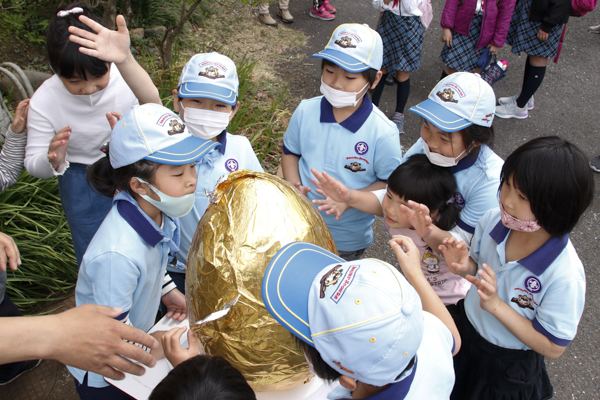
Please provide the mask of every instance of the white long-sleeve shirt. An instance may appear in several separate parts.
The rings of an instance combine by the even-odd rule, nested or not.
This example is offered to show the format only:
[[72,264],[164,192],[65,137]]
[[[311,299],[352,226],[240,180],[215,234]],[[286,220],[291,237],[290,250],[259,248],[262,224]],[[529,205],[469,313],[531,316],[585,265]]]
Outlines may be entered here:
[[421,16],[422,12],[419,8],[419,6],[422,2],[422,0],[398,0],[398,4],[393,8],[394,0],[390,0],[389,4],[385,4],[383,0],[373,0],[372,4],[374,8],[381,12],[386,11],[390,11],[398,15],[405,16]]
[[[90,105],[89,96],[77,96],[69,93],[57,75],[52,76],[41,85],[31,98],[28,114],[27,129],[27,143],[24,163],[25,167],[30,174],[39,178],[48,178],[64,173],[70,162],[91,165],[105,155],[99,150],[109,139],[111,129],[106,117],[107,112],[116,111],[123,114],[138,102],[133,93],[122,78],[117,68],[112,64],[110,71],[110,78],[108,86],[104,90],[101,98],[94,106]],[[67,126],[72,126],[72,131],[66,157],[66,162],[61,165],[57,172],[53,169],[47,157],[49,144],[56,133]]]

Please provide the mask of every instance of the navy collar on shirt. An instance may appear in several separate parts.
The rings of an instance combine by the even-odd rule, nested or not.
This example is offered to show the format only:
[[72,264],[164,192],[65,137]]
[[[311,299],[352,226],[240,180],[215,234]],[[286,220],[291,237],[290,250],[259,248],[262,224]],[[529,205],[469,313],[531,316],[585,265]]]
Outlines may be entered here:
[[[539,276],[549,267],[565,248],[568,243],[569,237],[568,233],[560,238],[552,237],[538,249],[528,256],[518,261],[522,265],[535,274]],[[504,241],[510,230],[499,221],[489,234],[494,240],[498,244]]]
[[136,231],[149,246],[154,247],[163,240],[163,235],[158,231],[152,225],[136,206],[126,200],[117,200],[117,208],[122,218],[126,220],[131,227]]
[[473,158],[468,155],[461,159],[457,164],[457,165],[450,167],[448,167],[448,170],[453,174],[455,174],[461,171],[469,168],[474,165],[474,161],[471,159]]
[[221,145],[220,149],[218,150],[222,153],[220,154],[225,154],[227,141],[227,133],[226,128],[218,137],[218,143],[222,144]]
[[415,359],[415,363],[411,374],[400,381],[396,383],[391,384],[388,388],[374,395],[367,398],[369,400],[403,400],[407,395],[411,388],[411,386],[416,375],[417,367],[417,359]]
[[[369,97],[365,94],[361,105],[352,115],[339,124],[355,134],[358,131],[366,121],[373,109],[373,105]],[[321,102],[321,110],[320,123],[337,123],[334,116],[332,106],[323,95]]]

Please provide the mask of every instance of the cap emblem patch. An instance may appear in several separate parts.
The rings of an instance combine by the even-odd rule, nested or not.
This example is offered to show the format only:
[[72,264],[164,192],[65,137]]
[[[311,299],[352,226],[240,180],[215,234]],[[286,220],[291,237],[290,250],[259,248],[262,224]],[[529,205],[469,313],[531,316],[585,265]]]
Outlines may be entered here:
[[454,93],[451,89],[447,88],[440,91],[439,90],[436,94],[441,100],[445,102],[458,103],[458,101],[453,98],[454,94]]
[[198,75],[201,76],[211,79],[215,79],[224,78],[225,76],[221,74],[219,74],[219,71],[217,67],[213,66],[207,66],[204,71],[199,72]]
[[168,132],[169,135],[179,134],[184,132],[185,128],[185,125],[181,123],[176,119],[174,119],[169,122],[169,125],[171,128]]
[[336,285],[343,272],[343,269],[340,269],[341,265],[336,265],[323,276],[320,281],[320,297],[321,299],[325,297],[325,292],[328,286]]
[[356,48],[356,45],[353,45],[352,42],[352,38],[348,36],[344,36],[334,42],[334,43],[343,48]]

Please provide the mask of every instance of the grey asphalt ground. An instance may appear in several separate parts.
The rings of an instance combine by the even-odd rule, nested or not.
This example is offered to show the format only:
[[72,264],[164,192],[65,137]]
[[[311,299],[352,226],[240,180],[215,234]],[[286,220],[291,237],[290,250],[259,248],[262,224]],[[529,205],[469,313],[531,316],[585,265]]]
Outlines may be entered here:
[[[524,142],[539,136],[558,135],[576,143],[591,159],[600,153],[600,111],[600,35],[587,33],[588,26],[600,24],[600,11],[596,10],[582,18],[570,18],[564,45],[558,64],[550,63],[543,83],[535,96],[535,108],[525,120],[495,118],[494,124],[496,140],[494,149],[503,159]],[[595,174],[596,192],[594,203],[571,234],[571,238],[586,269],[587,281],[586,307],[579,326],[577,337],[569,346],[563,356],[556,360],[546,359],[549,374],[555,389],[555,399],[600,399],[600,352],[598,348],[600,333],[597,326],[600,321],[600,274],[595,264],[600,260],[600,202],[597,197],[600,190],[600,174]],[[338,10],[335,21],[322,21],[309,17],[311,0],[292,0],[289,7],[295,22],[288,27],[300,30],[309,36],[309,42],[303,52],[309,56],[323,49],[335,27],[342,23],[365,23],[374,28],[378,17],[369,0],[354,1],[344,0],[330,0]],[[425,35],[421,69],[411,75],[411,93],[406,109],[426,99],[441,74],[444,65],[438,58],[442,48],[440,40],[441,30],[439,23],[444,2],[440,0],[433,0],[434,19]],[[280,71],[289,77],[292,92],[299,100],[319,95],[320,71],[320,59],[304,59],[304,71],[297,73],[298,67],[290,68],[292,73]],[[509,60],[507,76],[493,87],[498,97],[520,93],[525,57],[512,54],[508,45],[500,50],[500,58]],[[376,242],[367,252],[366,256],[379,258],[394,264],[397,262],[387,244],[388,236],[380,221],[376,221]],[[420,120],[415,114],[406,113],[405,133],[402,137],[402,145],[407,149],[419,138]],[[387,86],[383,93],[381,108],[388,116],[394,112],[396,86]],[[271,5],[272,15],[276,15],[276,5]]]

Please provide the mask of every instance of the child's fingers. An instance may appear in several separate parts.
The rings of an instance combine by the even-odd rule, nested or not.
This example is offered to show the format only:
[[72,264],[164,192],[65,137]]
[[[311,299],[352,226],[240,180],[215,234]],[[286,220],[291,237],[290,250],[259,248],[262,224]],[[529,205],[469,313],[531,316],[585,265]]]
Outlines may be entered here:
[[116,20],[116,24],[119,32],[126,33],[128,33],[128,30],[125,19],[123,16],[124,15],[117,15]]
[[189,350],[194,356],[198,354],[199,354],[199,342],[197,337],[192,329],[190,328],[187,333],[188,342],[189,346]]
[[[477,276],[470,275],[466,275],[465,278],[467,280],[472,284],[479,288],[479,284],[481,281],[482,280],[476,277]],[[454,267],[456,264],[456,263],[452,263]]]
[[70,35],[69,38],[70,41],[81,45],[89,49],[96,50],[96,45],[95,41],[87,39],[74,35]]
[[105,28],[104,27],[95,21],[83,15],[81,15],[80,17],[79,15],[79,20],[86,25],[96,32],[98,32]]

